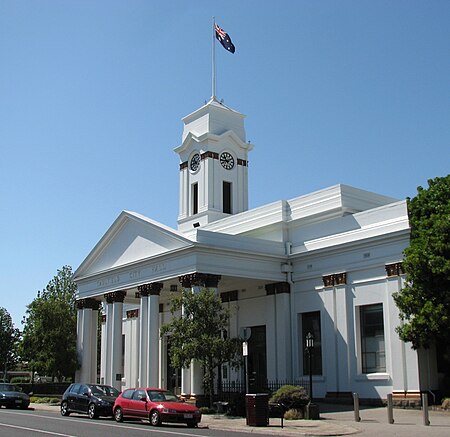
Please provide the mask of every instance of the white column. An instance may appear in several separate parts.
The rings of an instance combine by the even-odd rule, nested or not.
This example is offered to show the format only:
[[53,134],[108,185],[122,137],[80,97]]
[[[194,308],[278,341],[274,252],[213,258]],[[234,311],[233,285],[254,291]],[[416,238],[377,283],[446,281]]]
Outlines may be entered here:
[[102,384],[106,384],[106,367],[107,369],[106,362],[107,362],[106,355],[106,346],[107,342],[106,339],[107,337],[106,332],[107,330],[106,313],[102,316],[101,331],[101,342],[100,349],[101,347],[100,358],[100,383]]
[[133,319],[132,326],[133,337],[132,341],[131,348],[132,349],[130,363],[131,361],[130,378],[131,378],[128,387],[134,387],[139,386],[139,346],[140,330],[139,319]]
[[97,358],[96,354],[97,334],[97,319],[99,302],[94,299],[89,298],[87,299],[82,299],[77,302],[78,309],[77,316],[77,350],[80,363],[80,368],[77,372],[76,379],[78,381],[87,383],[96,382],[96,376]]
[[106,294],[107,303],[112,302],[112,307],[111,316],[112,321],[111,338],[111,352],[110,371],[109,376],[110,384],[120,391],[122,390],[122,349],[123,345],[122,336],[123,306],[123,302],[126,295],[125,290]]
[[137,288],[141,296],[140,337],[140,357],[139,361],[140,365],[139,374],[141,387],[142,386],[159,388],[159,370],[160,366],[159,341],[159,296],[164,284],[156,283],[143,284]]
[[[82,362],[83,334],[82,326],[83,324],[83,307],[78,303],[82,301],[77,301],[77,342],[76,344],[77,356],[80,363]],[[78,382],[82,381],[82,367],[76,371],[75,376],[75,381]]]
[[291,366],[291,353],[290,307],[290,286],[288,282],[278,282],[280,283],[267,284],[265,287],[268,297],[267,304],[273,303],[274,323],[274,342],[273,351],[275,363],[275,377],[279,380],[286,380],[292,375]]
[[90,383],[97,383],[97,372],[98,364],[97,360],[98,340],[98,315],[99,301],[96,306],[92,308],[91,332],[91,365],[90,376],[91,374]]
[[139,386],[144,387],[148,387],[147,380],[147,374],[146,370],[147,366],[147,337],[148,333],[147,329],[148,325],[148,294],[143,294],[141,290],[141,298],[139,316],[140,327],[139,332]]
[[159,368],[160,364],[159,355],[159,291],[158,294],[153,294],[149,296],[149,308],[148,315],[149,313],[148,328],[149,335],[148,344],[148,370],[147,375],[148,386],[153,387],[158,387],[159,381]]
[[[113,305],[112,301],[107,300],[105,306],[106,320],[104,329],[105,333],[104,340],[104,346],[102,343],[102,349],[104,349],[104,355],[102,355],[102,360],[104,360],[104,384],[108,385],[112,385],[111,374],[111,364],[112,360],[111,355],[112,336],[113,316]],[[103,344],[103,338],[102,341]]]
[[139,311],[136,307],[135,309],[126,310],[126,319],[123,325],[123,332],[125,340],[124,355],[124,366],[122,384],[122,390],[131,387],[139,387],[138,377],[139,375],[139,321],[138,317]]
[[339,364],[338,366],[339,372],[338,371],[339,391],[342,392],[347,392],[351,391],[351,365],[350,363],[351,357],[349,353],[351,346],[350,338],[354,339],[348,321],[349,316],[348,311],[352,307],[348,308],[347,295],[348,297],[347,286],[345,284],[337,284],[335,288],[336,292],[336,324],[338,336],[336,340],[337,355]]
[[82,322],[82,337],[81,360],[81,381],[88,383],[92,382],[91,379],[91,375],[92,345],[92,308],[84,308],[82,311],[83,315]]
[[189,395],[191,392],[191,375],[190,368],[183,368],[181,371],[181,393],[184,397],[184,395]]

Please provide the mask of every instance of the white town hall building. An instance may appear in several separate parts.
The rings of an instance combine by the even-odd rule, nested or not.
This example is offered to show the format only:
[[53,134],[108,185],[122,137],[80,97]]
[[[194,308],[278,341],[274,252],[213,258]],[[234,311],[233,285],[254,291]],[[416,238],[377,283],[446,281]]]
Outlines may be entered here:
[[[213,99],[185,118],[181,145],[174,150],[180,157],[180,183],[178,229],[173,229],[134,212],[123,211],[76,271],[73,277],[78,286],[78,348],[81,367],[76,376],[78,381],[107,383],[120,389],[137,386],[162,387],[186,394],[203,393],[201,369],[194,362],[189,369],[177,370],[171,368],[168,358],[168,338],[160,338],[159,327],[170,320],[169,297],[183,288],[195,290],[204,287],[215,289],[231,312],[228,336],[239,337],[245,328],[251,328],[248,349],[250,391],[269,381],[296,381],[309,375],[305,338],[310,331],[314,337],[312,369],[315,398],[355,392],[363,399],[385,399],[389,392],[405,398],[435,387],[436,365],[432,351],[416,351],[401,341],[394,330],[400,323],[397,309],[391,295],[403,286],[402,253],[409,243],[410,230],[406,202],[344,185],[337,185],[289,200],[282,200],[248,210],[248,156],[253,147],[246,139],[243,115]],[[97,375],[97,341],[99,304],[103,307],[100,376]],[[243,381],[243,373],[224,367],[221,374],[224,382]]]

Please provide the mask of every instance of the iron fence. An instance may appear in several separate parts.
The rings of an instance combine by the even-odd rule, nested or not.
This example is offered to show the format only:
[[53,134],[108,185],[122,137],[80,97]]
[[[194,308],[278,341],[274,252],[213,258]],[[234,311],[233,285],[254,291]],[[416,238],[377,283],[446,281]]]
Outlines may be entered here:
[[[262,383],[253,382],[249,384],[249,392],[254,393],[273,393],[283,386],[286,385],[302,386],[310,395],[310,384],[308,379],[301,378],[293,380],[288,379],[282,380],[267,380]],[[221,387],[215,386],[215,393],[225,394],[230,393],[236,393],[245,394],[246,390],[246,383],[238,380],[236,381],[222,381]]]

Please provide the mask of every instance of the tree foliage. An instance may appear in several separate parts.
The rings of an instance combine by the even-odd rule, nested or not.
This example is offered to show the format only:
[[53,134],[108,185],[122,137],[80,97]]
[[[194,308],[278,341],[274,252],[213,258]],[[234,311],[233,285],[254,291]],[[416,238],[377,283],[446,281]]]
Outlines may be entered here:
[[402,340],[411,342],[414,348],[427,347],[432,343],[438,341],[450,342],[450,175],[443,177],[439,177],[428,181],[428,190],[418,186],[418,193],[412,200],[408,199],[408,209],[411,228],[411,239],[410,246],[405,251],[404,267],[406,274],[406,286],[399,292],[394,295],[394,299],[400,311],[400,317],[404,323],[396,329]]
[[224,335],[228,327],[229,313],[222,305],[221,298],[213,291],[204,288],[196,294],[184,289],[181,294],[171,299],[171,312],[173,317],[171,322],[162,326],[161,331],[161,336],[170,335],[170,355],[171,363],[174,368],[186,368],[190,366],[192,360],[196,360],[202,365],[204,372],[204,383],[206,391],[212,401],[214,376],[215,369],[225,363],[229,363],[236,368],[240,362],[239,353],[241,344],[238,339],[231,339]]
[[58,378],[73,376],[78,366],[76,347],[76,315],[75,302],[76,284],[71,280],[72,270],[70,266],[64,266],[48,284],[27,307],[27,314],[23,321],[24,325],[23,336],[20,347],[22,359],[28,362],[29,366],[39,373]]
[[20,331],[14,327],[12,319],[8,311],[4,308],[0,306],[0,371],[13,367],[17,361],[17,346],[20,335]]

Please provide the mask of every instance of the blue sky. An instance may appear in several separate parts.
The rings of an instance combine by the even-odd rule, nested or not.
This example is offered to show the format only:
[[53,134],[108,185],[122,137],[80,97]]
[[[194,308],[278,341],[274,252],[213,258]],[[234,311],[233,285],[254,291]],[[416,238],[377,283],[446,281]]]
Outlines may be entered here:
[[202,105],[211,96],[211,16],[229,33],[237,49],[233,56],[217,44],[217,94],[229,106],[247,115],[246,124],[247,137],[256,145],[250,156],[249,189],[250,207],[299,196],[340,182],[401,199],[414,196],[418,185],[426,186],[428,179],[450,173],[450,1],[429,0],[279,1],[146,0],[108,1],[0,0],[0,267],[0,305],[8,309],[18,327],[27,306],[64,264],[76,268],[123,209],[135,211],[175,228],[178,211],[179,160],[173,149],[181,143],[182,118]]

